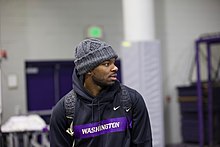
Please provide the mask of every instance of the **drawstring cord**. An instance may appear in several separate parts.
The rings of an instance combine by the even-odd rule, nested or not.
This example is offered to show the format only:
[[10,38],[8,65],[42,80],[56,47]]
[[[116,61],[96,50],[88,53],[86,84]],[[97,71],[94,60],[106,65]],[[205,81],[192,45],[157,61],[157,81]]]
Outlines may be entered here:
[[100,103],[98,99],[98,109],[99,121],[99,123],[101,119],[100,108]]
[[[101,124],[101,114],[100,110],[101,110],[100,106],[100,102],[98,98],[97,97],[97,105],[96,103],[95,105],[96,99],[93,99],[92,102],[92,121],[93,123],[95,121],[94,116],[94,106],[96,105],[97,106],[98,116],[98,122],[100,126]],[[103,146],[104,146],[104,142],[100,140],[102,145]],[[101,137],[101,139],[102,139],[102,138]]]
[[[97,107],[98,113],[99,117],[98,115],[99,119],[98,117],[99,121],[98,119],[99,125],[102,125],[100,124],[101,118],[100,107],[100,103],[99,98],[97,104],[98,102],[98,109]],[[103,142],[101,137],[100,140],[103,147],[104,145],[104,140]]]
[[92,100],[92,122],[94,122],[94,100]]

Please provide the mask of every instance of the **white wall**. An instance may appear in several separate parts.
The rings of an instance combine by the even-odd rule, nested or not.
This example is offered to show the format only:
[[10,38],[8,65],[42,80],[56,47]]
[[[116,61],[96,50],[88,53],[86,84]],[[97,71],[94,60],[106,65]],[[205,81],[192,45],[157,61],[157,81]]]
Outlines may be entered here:
[[121,4],[115,0],[111,1],[105,0],[94,0],[91,2],[87,0],[66,0],[61,2],[60,0],[27,0],[27,16],[28,24],[27,22],[29,50],[28,58],[35,59],[46,59],[50,58],[54,59],[73,58],[73,52],[74,48],[85,36],[86,29],[89,25],[93,25],[95,24],[103,26],[104,30],[104,39],[115,47],[117,51],[122,40],[122,15]]
[[[27,59],[45,60],[43,59],[72,59],[74,46],[85,37],[83,34],[87,25],[94,24],[99,24],[104,26],[105,40],[111,44],[120,55],[120,44],[123,39],[122,16],[122,2],[117,0],[62,0],[0,0],[0,23],[1,47],[7,50],[8,54],[8,59],[2,62],[3,76],[3,121],[5,121],[20,108],[22,113],[26,113],[26,97],[25,84],[24,61]],[[155,0],[155,11],[156,37],[161,40],[163,68],[163,74],[164,96],[171,95],[171,103],[165,102],[165,131],[166,143],[173,143],[181,141],[180,128],[180,118],[176,92],[176,86],[188,83],[189,68],[194,54],[194,41],[200,34],[210,32],[220,32],[220,0]],[[18,89],[8,89],[7,84],[7,76],[15,73],[18,77]]]
[[[7,60],[2,60],[2,87],[3,101],[2,105],[3,109],[3,123],[10,116],[16,113],[19,111],[24,112],[26,109],[25,88],[24,79],[24,59],[27,55],[28,48],[27,35],[27,20],[26,13],[27,15],[26,5],[25,1],[0,0],[0,17],[1,29],[0,33],[1,37],[1,47],[7,51],[8,56]],[[8,89],[8,75],[11,74],[18,76],[18,89]]]

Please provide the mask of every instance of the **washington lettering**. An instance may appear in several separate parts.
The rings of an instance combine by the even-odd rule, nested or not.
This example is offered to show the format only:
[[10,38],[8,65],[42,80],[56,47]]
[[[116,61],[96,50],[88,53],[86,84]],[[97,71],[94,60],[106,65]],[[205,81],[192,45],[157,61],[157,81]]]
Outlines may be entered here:
[[78,125],[73,127],[75,138],[86,138],[93,137],[101,135],[110,133],[117,132],[125,131],[130,125],[126,117],[122,117],[118,118],[113,118],[105,120],[99,121],[101,122],[89,123],[91,124]]
[[103,130],[105,130],[113,128],[119,128],[120,126],[120,122],[113,122],[115,123],[110,123],[102,125],[100,125],[96,127],[82,129],[82,134],[86,134],[99,132]]

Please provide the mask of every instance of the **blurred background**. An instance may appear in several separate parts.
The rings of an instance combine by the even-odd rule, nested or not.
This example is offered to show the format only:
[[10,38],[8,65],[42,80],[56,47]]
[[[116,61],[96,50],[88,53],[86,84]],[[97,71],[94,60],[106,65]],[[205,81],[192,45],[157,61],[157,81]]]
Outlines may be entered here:
[[[217,146],[220,142],[220,117],[220,37],[220,0],[138,0],[134,1],[128,0],[30,0],[0,0],[0,59],[1,81],[0,92],[1,96],[0,107],[1,116],[0,123],[2,127],[1,136],[3,146],[19,146],[19,140],[28,146],[32,145],[39,146],[48,146],[47,131],[43,131],[44,139],[33,139],[33,135],[38,136],[43,134],[38,130],[47,129],[52,106],[66,93],[71,89],[71,76],[73,68],[74,50],[76,45],[82,40],[88,37],[93,37],[101,39],[112,45],[119,56],[117,63],[119,70],[119,80],[123,83],[136,89],[142,94],[148,107],[152,124],[154,146],[159,147],[176,145],[193,146]],[[28,119],[32,121],[37,119],[43,128],[38,129],[35,134],[28,134],[26,128],[7,130],[7,123],[23,122]],[[14,134],[16,132],[22,132],[22,135]],[[37,116],[31,119],[27,116]],[[23,119],[15,116],[23,116]],[[32,138],[32,142],[27,139]]]

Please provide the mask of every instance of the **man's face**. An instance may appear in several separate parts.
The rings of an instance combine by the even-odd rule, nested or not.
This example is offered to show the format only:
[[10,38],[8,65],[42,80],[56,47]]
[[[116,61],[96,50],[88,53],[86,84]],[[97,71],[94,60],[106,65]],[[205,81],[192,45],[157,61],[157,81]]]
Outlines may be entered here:
[[101,86],[101,87],[110,85],[114,84],[117,79],[117,73],[118,69],[115,65],[115,63],[116,59],[115,58],[105,61],[91,71],[91,77],[93,81],[96,85]]

